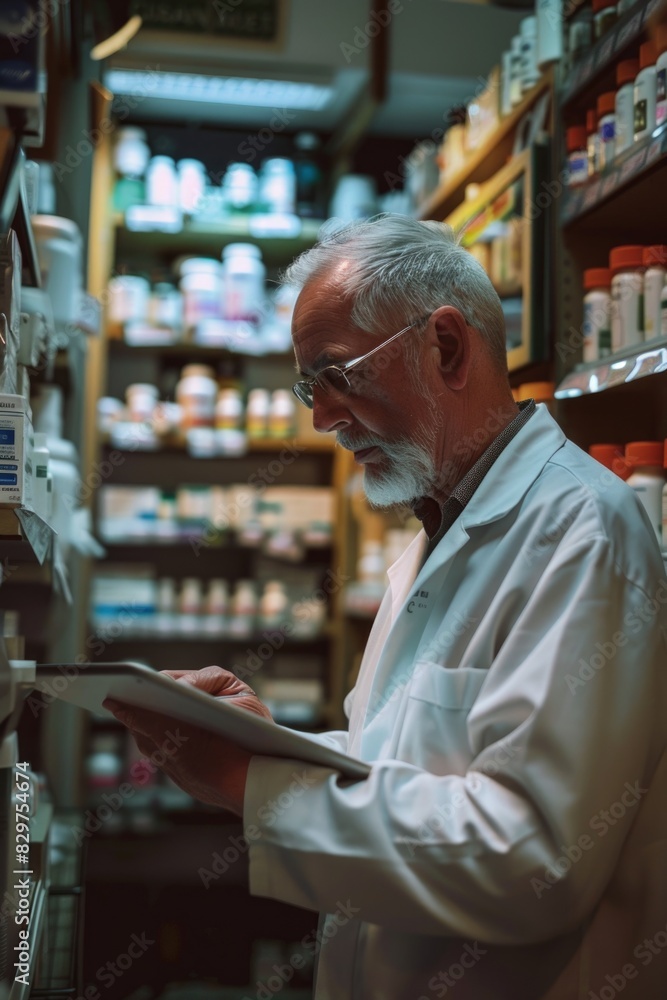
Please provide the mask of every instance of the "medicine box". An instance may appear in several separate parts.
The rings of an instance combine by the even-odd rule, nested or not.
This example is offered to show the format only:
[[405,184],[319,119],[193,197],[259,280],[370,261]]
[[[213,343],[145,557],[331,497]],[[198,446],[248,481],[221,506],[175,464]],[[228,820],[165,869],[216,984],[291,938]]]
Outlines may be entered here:
[[23,395],[0,394],[0,506],[32,506],[32,463],[33,441],[32,418],[29,404]]

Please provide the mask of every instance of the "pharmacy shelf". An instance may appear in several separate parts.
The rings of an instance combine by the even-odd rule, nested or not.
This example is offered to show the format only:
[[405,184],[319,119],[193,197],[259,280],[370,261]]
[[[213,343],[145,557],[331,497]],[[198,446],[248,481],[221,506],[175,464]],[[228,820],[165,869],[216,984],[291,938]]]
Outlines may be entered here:
[[112,357],[121,357],[123,360],[153,358],[183,360],[189,363],[206,362],[218,362],[229,359],[267,360],[277,362],[293,362],[293,352],[272,352],[261,354],[229,350],[223,347],[204,345],[183,341],[177,343],[134,346],[120,339],[109,338],[107,342],[109,353]]
[[285,236],[275,235],[257,235],[252,215],[240,215],[230,216],[215,222],[207,220],[193,220],[186,222],[177,232],[169,232],[158,229],[144,230],[129,230],[121,213],[113,217],[116,235],[116,253],[119,258],[138,256],[148,253],[167,258],[190,253],[204,254],[219,257],[223,247],[230,243],[240,241],[252,243],[260,247],[265,262],[269,264],[284,264],[314,244],[325,220],[301,219],[301,231],[296,235]]
[[588,103],[592,104],[592,95],[616,88],[614,73],[617,62],[625,57],[629,58],[643,38],[647,23],[653,12],[660,7],[662,0],[638,0],[594,46],[584,59],[572,68],[568,76],[568,81],[561,94],[560,103],[562,109],[566,112],[572,109],[585,98]]
[[[563,228],[570,227],[584,220],[585,225],[630,232],[637,227],[637,218],[643,215],[645,223],[657,225],[659,220],[654,211],[664,200],[664,180],[661,169],[667,162],[667,122],[648,136],[625,151],[619,156],[611,170],[601,176],[592,178],[588,183],[568,190],[563,197],[560,213],[560,221]],[[604,211],[607,216],[606,225],[602,216]],[[613,206],[614,212],[606,211]]]
[[331,435],[322,435],[321,439],[316,438],[301,440],[297,438],[287,439],[250,439],[247,444],[247,450],[244,454],[207,456],[203,458],[189,454],[185,442],[175,439],[161,441],[157,447],[148,447],[124,448],[114,445],[107,436],[104,440],[105,447],[126,454],[140,453],[142,455],[163,455],[171,453],[179,453],[187,455],[196,461],[204,461],[217,460],[225,461],[236,460],[246,457],[250,454],[271,453],[280,452],[286,449],[299,454],[312,454],[333,453],[335,446],[335,437]]
[[555,398],[560,399],[568,399],[598,393],[654,375],[667,372],[667,337],[661,337],[652,341],[612,355],[604,360],[578,366],[562,380],[555,391]]
[[[146,626],[140,629],[124,629],[121,634],[113,638],[114,647],[131,642],[134,647],[144,642],[152,644],[161,643],[177,644],[208,643],[231,645],[257,645],[271,641],[272,630],[268,629],[243,635],[232,634],[228,631],[220,629],[216,631],[194,628],[190,630],[161,630],[156,628],[150,629]],[[330,641],[332,631],[326,627],[322,632],[313,636],[298,637],[293,635],[286,636],[278,629],[274,635],[280,638],[281,644],[276,649],[298,648],[319,646]],[[104,641],[104,626],[99,623],[92,628],[99,631],[100,640]]]
[[31,511],[13,508],[0,508],[0,556],[6,573],[12,563],[44,564],[52,551],[52,545],[55,534],[52,528]]
[[519,105],[507,116],[501,120],[497,129],[483,141],[481,145],[467,156],[464,166],[439,186],[418,209],[418,218],[423,219],[435,219],[442,220],[448,217],[464,199],[466,186],[471,183],[481,183],[491,178],[506,164],[513,154],[515,143],[515,130],[525,115],[529,113],[540,98],[551,90],[553,83],[553,74],[549,71],[541,77],[540,81],[525,96]]
[[[206,549],[212,549],[218,552],[222,550],[239,549],[245,551],[256,551],[265,556],[282,559],[287,557],[265,550],[262,542],[256,545],[242,542],[230,532],[203,533],[192,532],[170,537],[145,535],[141,536],[107,537],[98,529],[97,536],[106,549],[155,549],[167,549],[171,548],[188,549],[192,548],[197,556]],[[307,553],[330,552],[333,541],[323,544],[315,544],[303,543]],[[193,543],[203,542],[201,547],[193,548]]]

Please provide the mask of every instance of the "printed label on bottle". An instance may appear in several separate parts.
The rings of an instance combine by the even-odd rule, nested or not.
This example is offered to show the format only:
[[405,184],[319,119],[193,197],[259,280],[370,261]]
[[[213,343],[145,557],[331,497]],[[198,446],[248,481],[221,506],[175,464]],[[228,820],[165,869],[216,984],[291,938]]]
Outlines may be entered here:
[[656,108],[656,124],[659,125],[667,120],[667,67],[663,67],[657,74],[656,80],[657,84],[657,90],[656,97],[657,101]]
[[647,99],[645,98],[636,102],[634,108],[634,131],[635,135],[644,131],[647,125]]
[[614,121],[601,124],[600,129],[600,137],[603,142],[608,142],[613,141],[615,134],[615,125]]

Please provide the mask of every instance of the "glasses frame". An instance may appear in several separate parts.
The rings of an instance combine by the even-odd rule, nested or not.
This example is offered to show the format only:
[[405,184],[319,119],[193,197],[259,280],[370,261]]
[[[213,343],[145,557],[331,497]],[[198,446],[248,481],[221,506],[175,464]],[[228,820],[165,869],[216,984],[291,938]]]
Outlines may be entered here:
[[339,392],[344,396],[349,394],[351,390],[351,385],[347,377],[347,372],[359,365],[429,317],[425,316],[414,321],[383,342],[375,346],[368,352],[340,365],[328,365],[316,375],[299,380],[292,386],[292,390],[297,399],[308,408],[312,410],[314,405],[313,388],[318,384],[324,372],[335,370],[343,379],[347,388],[343,390],[337,390],[332,386],[322,390],[328,394],[332,391]]

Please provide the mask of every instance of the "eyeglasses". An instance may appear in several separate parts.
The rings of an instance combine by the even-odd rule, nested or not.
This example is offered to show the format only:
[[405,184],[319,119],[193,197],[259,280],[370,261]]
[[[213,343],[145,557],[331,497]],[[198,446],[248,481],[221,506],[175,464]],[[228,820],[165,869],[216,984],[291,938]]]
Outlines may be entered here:
[[353,390],[347,375],[350,371],[387,346],[408,331],[412,329],[426,317],[421,317],[363,355],[341,365],[330,365],[314,376],[297,381],[292,388],[297,399],[311,410],[314,404],[313,395],[314,386],[320,388],[325,395],[329,397],[336,394],[346,396]]

